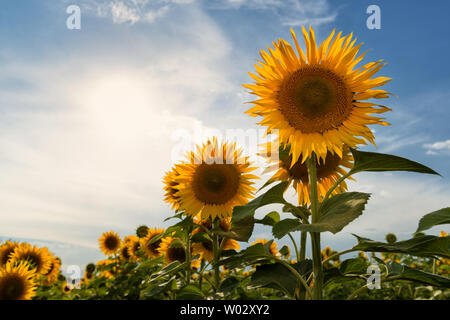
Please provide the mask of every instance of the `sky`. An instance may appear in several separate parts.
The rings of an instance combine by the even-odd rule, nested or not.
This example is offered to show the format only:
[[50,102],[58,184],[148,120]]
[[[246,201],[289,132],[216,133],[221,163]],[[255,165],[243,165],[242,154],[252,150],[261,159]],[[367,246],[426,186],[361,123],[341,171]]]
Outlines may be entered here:
[[[436,1],[432,7],[425,2],[398,1],[264,0],[59,0],[25,0],[2,2],[0,16],[0,239],[25,239],[49,246],[65,263],[80,264],[102,258],[97,241],[103,232],[113,230],[123,236],[133,233],[138,225],[169,226],[162,221],[173,213],[163,201],[163,174],[179,159],[181,142],[214,132],[223,133],[230,129],[258,130],[255,119],[243,114],[252,98],[242,85],[253,81],[247,73],[253,71],[260,51],[281,37],[291,43],[290,28],[300,32],[302,26],[314,26],[318,42],[323,41],[334,28],[346,34],[353,32],[367,53],[364,62],[382,60],[388,63],[379,74],[394,79],[383,88],[396,95],[383,102],[394,110],[385,115],[392,126],[374,127],[377,147],[367,146],[362,149],[394,154],[423,163],[440,173],[442,177],[405,173],[365,173],[355,176],[358,182],[350,183],[350,189],[372,193],[364,214],[338,234],[323,233],[323,244],[338,250],[348,248],[356,242],[350,233],[381,240],[387,232],[395,232],[399,239],[408,239],[416,229],[418,220],[425,214],[450,205],[450,131],[448,126],[450,93],[450,44],[447,40],[450,23],[446,13],[450,10],[449,1]],[[368,7],[375,4],[381,9],[381,29],[367,29]],[[81,29],[67,29],[68,5],[80,6]],[[270,237],[270,229],[257,227],[252,238]],[[429,234],[437,234],[447,226],[430,229]],[[256,217],[262,217],[269,209],[260,209]]]

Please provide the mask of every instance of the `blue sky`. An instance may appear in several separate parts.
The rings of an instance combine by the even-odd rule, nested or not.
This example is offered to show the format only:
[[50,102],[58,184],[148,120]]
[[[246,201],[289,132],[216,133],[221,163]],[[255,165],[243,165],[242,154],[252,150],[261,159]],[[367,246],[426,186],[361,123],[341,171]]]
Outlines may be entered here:
[[[253,71],[259,50],[281,37],[291,42],[289,29],[312,24],[316,31],[316,37],[320,42],[335,28],[346,33],[354,32],[364,51],[369,50],[364,61],[384,59],[388,63],[380,73],[393,79],[385,88],[397,96],[384,102],[394,110],[386,115],[391,127],[374,127],[378,151],[399,155],[424,163],[442,174],[442,178],[407,173],[361,174],[350,189],[371,192],[372,197],[365,214],[337,235],[324,234],[324,243],[340,250],[354,244],[351,232],[381,240],[387,232],[396,232],[401,240],[410,237],[422,215],[449,205],[450,148],[449,105],[450,44],[447,40],[450,23],[447,16],[450,6],[447,1],[438,1],[432,6],[425,2],[398,1],[264,0],[203,0],[88,0],[56,1],[28,0],[3,2],[0,12],[0,170],[2,177],[0,181],[0,236],[7,238],[30,238],[51,244],[56,242],[79,246],[82,250],[65,249],[64,245],[53,245],[55,252],[71,263],[83,263],[101,256],[97,247],[97,240],[102,232],[112,229],[123,235],[131,233],[137,225],[168,226],[161,221],[172,213],[162,199],[162,176],[172,163],[177,131],[192,133],[200,124],[204,129],[256,128],[254,119],[243,114],[251,97],[241,85],[252,81],[246,72]],[[369,30],[366,26],[366,7],[376,3],[381,9],[381,30]],[[72,3],[81,7],[81,30],[68,30],[66,9]],[[254,237],[269,236],[269,230],[257,228]],[[443,228],[432,229],[430,233],[437,234]],[[376,150],[372,145],[365,150]]]

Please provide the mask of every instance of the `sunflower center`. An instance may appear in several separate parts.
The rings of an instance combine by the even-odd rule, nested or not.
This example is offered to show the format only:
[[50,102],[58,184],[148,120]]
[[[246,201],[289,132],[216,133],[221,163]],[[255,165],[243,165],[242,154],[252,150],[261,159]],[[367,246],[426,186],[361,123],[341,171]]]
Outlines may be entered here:
[[24,279],[23,279],[18,276],[11,275],[8,279],[6,279],[0,289],[0,298],[6,300],[17,300],[23,297],[23,296],[25,292],[25,286]]
[[153,253],[158,254],[159,252],[158,250],[161,244],[161,240],[157,240],[157,241],[150,244],[149,247],[149,248]]
[[332,71],[316,66],[311,67],[304,67],[296,71],[284,80],[280,87],[278,95],[279,109],[291,126],[299,130],[304,133],[318,132],[322,133],[326,131],[340,126],[345,119],[349,116],[353,107],[352,102],[352,93],[342,78]]
[[115,237],[107,237],[105,240],[104,244],[106,248],[110,250],[114,250],[118,248],[119,243],[118,239]]
[[186,258],[184,248],[180,247],[172,247],[167,249],[167,255],[169,260],[172,261],[179,261],[180,263],[184,263]]
[[193,180],[193,189],[196,197],[204,203],[217,205],[224,204],[234,197],[238,190],[240,173],[232,164],[200,164],[196,170]]
[[129,253],[128,247],[126,246],[125,245],[122,249],[122,254],[125,259],[129,259],[131,257]]
[[202,246],[203,246],[205,250],[210,251],[212,251],[212,245],[213,245],[212,241],[205,241],[207,242],[202,242]]
[[[330,175],[335,172],[340,163],[342,159],[336,154],[332,154],[331,152],[327,152],[326,156],[325,161],[319,159],[317,166],[317,178],[322,179]],[[290,169],[291,159],[293,158],[289,155],[288,161],[282,161],[282,165],[289,173],[294,179],[302,181],[304,184],[309,182],[308,172],[306,162],[302,164],[299,159]]]
[[6,249],[2,257],[1,258],[0,264],[5,265],[8,261],[12,252],[13,252],[15,248],[13,246],[12,248]]

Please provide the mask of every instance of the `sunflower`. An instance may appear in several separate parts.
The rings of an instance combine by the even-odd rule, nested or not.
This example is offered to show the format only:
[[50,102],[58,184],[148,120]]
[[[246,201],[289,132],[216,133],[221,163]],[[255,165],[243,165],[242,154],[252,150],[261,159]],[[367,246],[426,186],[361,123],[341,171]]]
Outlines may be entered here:
[[149,229],[146,225],[143,225],[139,226],[136,230],[136,236],[140,237],[138,238],[143,238],[147,236],[148,232],[148,228]]
[[0,300],[30,300],[35,294],[36,285],[35,280],[35,273],[36,269],[31,269],[30,263],[22,261],[17,263],[8,262],[4,267],[0,267]]
[[120,248],[119,253],[120,251],[120,259],[125,261],[130,259],[131,257],[130,253],[129,252],[129,248],[127,243],[123,243]]
[[[278,250],[277,249],[277,245],[275,241],[273,241],[269,247],[269,252],[274,256],[278,256],[279,254]],[[262,239],[256,239],[256,242],[253,242],[250,244],[251,246],[260,243],[263,245],[264,245],[269,242],[268,241],[268,240],[264,238]]]
[[105,255],[111,255],[116,254],[117,250],[120,248],[121,240],[118,235],[118,234],[112,231],[108,232],[106,232],[102,234],[102,236],[99,240],[100,245],[100,249],[102,250]]
[[165,185],[164,190],[166,191],[164,200],[171,205],[171,209],[177,211],[180,209],[180,197],[176,195],[179,190],[179,182],[176,181],[176,178],[180,175],[179,171],[181,166],[177,164],[170,171],[166,172],[165,177],[164,175],[163,181]]
[[13,242],[9,240],[1,245],[0,246],[0,267],[5,266],[8,261],[10,257],[14,250],[19,244],[18,242]]
[[55,256],[51,255],[51,262],[49,271],[45,274],[46,277],[44,281],[45,285],[49,286],[55,283],[58,279],[60,272],[61,264],[61,260],[57,257],[53,257]]
[[263,50],[260,53],[263,61],[255,65],[257,74],[249,74],[257,82],[243,86],[253,91],[250,92],[260,98],[251,102],[255,106],[245,112],[251,116],[262,116],[263,120],[259,124],[267,126],[267,133],[277,130],[281,142],[292,146],[290,153],[293,159],[301,159],[301,164],[314,153],[324,161],[329,151],[342,157],[342,148],[343,144],[353,147],[359,144],[367,144],[367,140],[375,145],[373,133],[367,126],[373,124],[390,125],[381,118],[371,114],[383,113],[392,109],[364,100],[387,98],[389,93],[380,89],[373,89],[389,82],[391,78],[383,77],[371,78],[384,64],[382,60],[369,63],[356,69],[354,68],[363,58],[366,53],[356,56],[361,45],[355,46],[356,39],[352,40],[353,35],[341,36],[341,32],[334,38],[335,31],[317,48],[314,32],[310,27],[309,34],[302,28],[306,46],[306,57],[303,52],[292,29],[291,30],[298,56],[291,45],[282,39],[273,43],[274,49],[269,48],[269,53]]
[[[162,239],[160,247],[158,249],[161,255],[164,255],[165,262],[169,264],[176,261],[183,263],[186,261],[186,255],[184,247],[181,244],[179,239],[170,237],[167,237]],[[191,268],[199,268],[200,264],[199,260],[191,260]]]
[[178,166],[179,175],[173,179],[178,182],[176,196],[179,197],[180,207],[184,210],[185,214],[193,217],[197,216],[203,220],[209,218],[213,220],[217,217],[222,218],[231,217],[234,206],[246,204],[248,199],[253,196],[254,189],[252,185],[251,179],[257,179],[257,177],[248,173],[256,169],[251,167],[247,157],[242,157],[242,149],[236,149],[236,144],[224,143],[219,144],[216,137],[201,146],[197,146],[197,151],[188,153],[187,157],[188,162]]
[[142,246],[144,252],[147,256],[149,258],[156,258],[160,256],[161,254],[158,249],[159,249],[162,241],[162,239],[160,239],[152,243],[149,242],[155,237],[161,234],[166,230],[158,228],[153,228],[148,230],[148,233],[146,237],[141,240]]
[[[290,145],[286,146],[281,143],[279,151],[279,161],[269,160],[269,166],[265,169],[265,173],[276,171],[274,175],[270,178],[268,182],[277,181],[289,181],[297,192],[298,198],[299,205],[306,205],[310,203],[310,191],[308,171],[306,163],[302,162],[300,158],[292,165],[292,155],[289,154],[290,150]],[[348,146],[343,146],[343,151],[341,156],[335,153],[327,152],[325,160],[319,159],[317,163],[317,171],[318,191],[319,199],[322,199],[337,180],[348,172],[343,168],[350,169],[353,165],[353,157]],[[333,195],[347,191],[347,185],[344,180],[332,192]],[[269,143],[266,150],[261,154],[268,158],[270,147]],[[351,176],[349,179],[354,180]]]
[[[212,261],[214,256],[213,248],[213,244],[211,240],[210,241],[196,242],[192,244],[193,254],[194,256],[199,254],[203,260]],[[238,251],[240,247],[237,241],[229,238],[225,238],[219,237],[220,246],[222,250],[234,250]],[[222,231],[227,232],[230,230],[230,223],[228,219],[221,219],[219,222],[219,226]],[[202,221],[195,221],[196,223],[201,225],[209,230],[213,229],[210,219]],[[199,233],[204,231],[204,229],[198,226],[192,233],[192,235]]]
[[132,260],[136,261],[140,260],[140,255],[139,257],[138,252],[141,248],[141,244],[140,239],[136,236],[132,236],[131,240],[127,243],[128,248],[128,252]]
[[51,255],[46,247],[40,248],[36,246],[32,246],[27,243],[22,243],[17,246],[13,252],[10,257],[10,262],[15,263],[22,261],[28,261],[31,266],[36,269],[36,274],[46,275],[49,271],[51,267],[52,259]]
[[64,294],[68,294],[73,290],[74,286],[71,284],[66,282],[61,285],[61,288]]

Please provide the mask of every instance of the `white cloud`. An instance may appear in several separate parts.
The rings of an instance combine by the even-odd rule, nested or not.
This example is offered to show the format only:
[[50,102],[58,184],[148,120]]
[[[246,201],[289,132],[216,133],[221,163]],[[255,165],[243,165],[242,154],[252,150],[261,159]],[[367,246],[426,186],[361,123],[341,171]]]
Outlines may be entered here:
[[233,9],[246,8],[254,10],[269,10],[274,12],[278,17],[282,25],[291,26],[311,25],[316,27],[320,25],[333,22],[337,16],[337,12],[331,10],[330,6],[327,0],[285,0],[281,1],[277,0],[220,0],[216,1],[207,1],[212,7],[219,9]]
[[442,153],[449,154],[450,150],[450,140],[446,140],[444,141],[440,141],[429,144],[424,144],[423,147],[427,149],[426,154],[432,155],[436,155]]
[[[138,224],[160,225],[165,217],[172,213],[163,201],[162,176],[171,166],[171,152],[175,142],[171,136],[179,127],[190,131],[204,110],[211,108],[218,96],[229,95],[234,86],[229,83],[226,58],[230,51],[230,45],[212,21],[200,11],[194,8],[179,18],[193,21],[188,25],[164,27],[152,34],[135,30],[120,35],[128,40],[133,36],[133,46],[122,47],[114,37],[114,44],[98,38],[95,46],[72,48],[70,54],[54,52],[43,59],[28,60],[19,55],[4,57],[0,82],[7,85],[13,78],[24,84],[13,90],[4,84],[0,88],[0,103],[2,115],[0,119],[0,171],[2,175],[0,186],[1,235],[63,241],[96,247],[99,234],[112,228],[124,235],[131,232]],[[177,34],[177,41],[173,41],[173,34]]]

